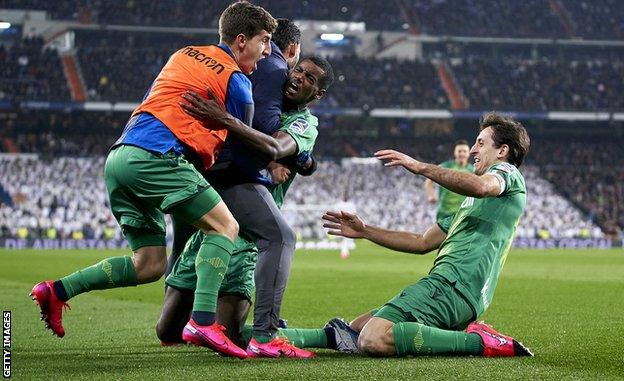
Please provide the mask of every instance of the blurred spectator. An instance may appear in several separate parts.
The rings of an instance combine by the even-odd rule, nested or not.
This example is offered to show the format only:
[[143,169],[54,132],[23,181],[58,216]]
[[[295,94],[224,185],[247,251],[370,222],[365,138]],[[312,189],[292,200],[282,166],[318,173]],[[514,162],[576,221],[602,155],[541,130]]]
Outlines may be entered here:
[[512,58],[508,57],[468,56],[451,60],[455,76],[466,97],[469,101],[469,108],[480,110],[524,110],[535,111],[558,110],[624,110],[624,99],[621,95],[624,88],[623,76],[624,70],[624,59],[614,60],[593,59],[589,52],[582,61],[542,57],[538,59]]
[[54,50],[43,47],[43,40],[39,38],[16,40],[12,46],[0,45],[0,94],[0,100],[7,99],[17,101],[70,101],[70,95],[59,57]]
[[547,1],[541,0],[507,1],[493,0],[411,0],[418,21],[425,33],[432,35],[474,36],[483,37],[543,37],[560,38],[567,37],[559,18],[552,11]]

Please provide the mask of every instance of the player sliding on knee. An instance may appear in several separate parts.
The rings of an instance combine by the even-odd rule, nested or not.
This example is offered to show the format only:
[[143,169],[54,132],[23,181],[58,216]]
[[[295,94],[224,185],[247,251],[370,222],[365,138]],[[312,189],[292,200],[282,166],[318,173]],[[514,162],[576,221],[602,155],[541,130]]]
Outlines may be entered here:
[[378,151],[375,155],[389,167],[400,166],[415,174],[424,176],[443,187],[466,197],[455,214],[437,222],[422,234],[382,229],[365,223],[357,214],[327,211],[323,218],[329,234],[357,239],[364,238],[390,249],[423,255],[437,248],[438,253],[429,275],[409,286],[379,309],[358,318],[352,322],[352,328],[359,332],[358,347],[361,352],[373,356],[456,354],[461,355],[481,355],[489,357],[510,356],[532,356],[531,351],[511,337],[496,332],[491,326],[475,321],[490,305],[505,260],[511,246],[515,230],[526,204],[526,189],[523,176],[518,170],[530,146],[528,134],[522,125],[514,120],[492,113],[484,115],[480,123],[480,132],[470,152],[474,159],[474,173],[467,173],[420,162],[404,154],[391,150]]

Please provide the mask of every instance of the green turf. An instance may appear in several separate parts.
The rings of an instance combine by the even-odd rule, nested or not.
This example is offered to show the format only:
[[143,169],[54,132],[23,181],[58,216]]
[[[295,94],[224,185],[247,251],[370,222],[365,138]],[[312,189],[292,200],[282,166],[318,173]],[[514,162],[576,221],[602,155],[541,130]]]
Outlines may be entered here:
[[[154,327],[159,311],[163,290],[162,282],[136,288],[96,292],[78,297],[71,301],[72,310],[65,313],[66,338],[58,339],[45,330],[35,307],[28,297],[29,290],[36,281],[58,277],[107,256],[120,254],[116,251],[0,251],[0,303],[3,310],[10,309],[13,313],[13,375],[15,379],[149,380],[154,379],[263,379],[463,379],[624,379],[624,252],[620,250],[597,251],[579,250],[516,251],[510,254],[493,303],[484,318],[499,330],[519,338],[536,352],[535,358],[499,359],[440,357],[373,359],[321,350],[315,360],[258,360],[244,361],[222,358],[202,348],[190,347],[161,348],[154,334]],[[426,273],[433,259],[432,255],[422,257],[392,253],[361,243],[348,260],[340,260],[337,252],[321,251],[297,251],[281,315],[288,319],[291,327],[321,327],[331,316],[340,315],[350,318],[377,306]]]

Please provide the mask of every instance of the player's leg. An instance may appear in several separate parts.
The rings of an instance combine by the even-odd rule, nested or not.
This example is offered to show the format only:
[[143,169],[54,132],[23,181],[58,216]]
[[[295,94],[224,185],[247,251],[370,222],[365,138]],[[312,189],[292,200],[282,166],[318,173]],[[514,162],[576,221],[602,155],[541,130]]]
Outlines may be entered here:
[[241,226],[241,234],[255,242],[259,252],[255,274],[256,296],[254,311],[254,339],[260,343],[266,343],[274,339],[278,328],[278,320],[282,297],[286,286],[295,245],[295,234],[285,221],[268,190],[264,186],[257,184],[241,184],[222,190],[222,197],[230,207]]
[[248,341],[243,340],[241,334],[249,313],[254,291],[254,272],[257,260],[257,250],[254,244],[240,237],[235,240],[235,248],[219,292],[219,296],[217,312],[217,321],[224,326],[229,337],[240,346],[247,347]]
[[169,285],[166,290],[163,305],[159,319],[156,326],[156,330],[157,336],[161,342],[161,345],[166,346],[181,343],[183,343],[182,334],[184,327],[189,320],[193,304],[194,295],[192,291],[186,290],[179,290]]
[[223,325],[226,329],[227,334],[230,339],[241,348],[245,348],[249,341],[244,339],[242,334],[251,306],[249,299],[241,295],[235,295],[221,295],[218,300],[217,315],[217,320],[219,324]]
[[[141,173],[147,164],[157,170],[169,165],[160,161],[148,152],[137,148],[132,150],[125,146],[121,146],[108,153],[104,174],[112,211],[119,223],[133,253],[132,256],[121,256],[109,258],[57,280],[41,282],[33,288],[32,295],[41,308],[42,316],[51,330],[61,338],[64,334],[62,323],[62,312],[67,300],[79,294],[93,290],[132,286],[157,280],[164,273],[166,265],[165,230],[163,213],[155,206],[141,197],[147,193],[154,194],[156,200],[158,194],[163,194],[164,190],[157,182],[147,181],[149,189],[137,192],[133,191],[134,185],[142,180]],[[132,165],[130,158],[137,155],[142,156],[142,161],[134,160]]]
[[379,309],[375,309],[371,311],[363,314],[357,317],[349,323],[350,328],[357,332],[361,332],[363,328],[366,324],[373,316],[378,310]]
[[428,275],[415,284],[407,287],[398,295],[378,310],[366,324],[360,334],[358,345],[362,352],[372,356],[456,354],[481,355],[483,351],[482,340],[478,334],[461,331],[473,318],[473,311],[463,297],[455,290],[453,285],[442,278]]
[[189,239],[198,229],[191,224],[178,218],[172,217],[173,237],[172,250],[168,260],[167,268],[165,272],[165,277],[170,274],[177,260],[183,251]]
[[183,342],[182,334],[185,325],[189,321],[192,309],[197,279],[196,277],[195,264],[196,257],[202,243],[204,236],[203,232],[197,231],[190,238],[174,264],[171,272],[165,279],[166,289],[163,307],[160,317],[156,326],[157,335],[163,345]]

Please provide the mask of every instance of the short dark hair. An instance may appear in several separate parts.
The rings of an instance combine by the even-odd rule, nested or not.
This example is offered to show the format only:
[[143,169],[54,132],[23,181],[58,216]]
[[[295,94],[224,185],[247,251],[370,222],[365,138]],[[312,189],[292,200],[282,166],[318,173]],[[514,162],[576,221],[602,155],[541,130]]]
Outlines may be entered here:
[[334,81],[334,74],[333,69],[331,65],[327,60],[320,56],[316,55],[308,56],[301,60],[310,60],[324,72],[324,76],[320,79],[319,88],[324,89],[328,89]]
[[519,168],[528,152],[530,147],[530,139],[526,130],[520,123],[511,118],[502,116],[494,112],[490,112],[482,116],[479,127],[481,131],[489,127],[492,128],[492,138],[497,149],[505,143],[509,148],[509,153],[507,159],[509,163]]
[[221,39],[226,43],[231,44],[237,36],[242,33],[248,38],[252,38],[264,30],[272,34],[277,26],[277,21],[272,17],[270,13],[260,6],[254,5],[246,1],[237,1],[226,8],[222,13],[219,19],[219,34]]
[[470,145],[468,141],[464,139],[460,139],[455,142],[454,147],[461,145],[466,145],[470,147]]
[[273,31],[272,39],[278,47],[282,51],[286,49],[290,44],[296,44],[300,42],[301,36],[301,32],[299,28],[295,23],[288,19],[283,18],[279,18],[277,21],[277,26],[274,32]]

